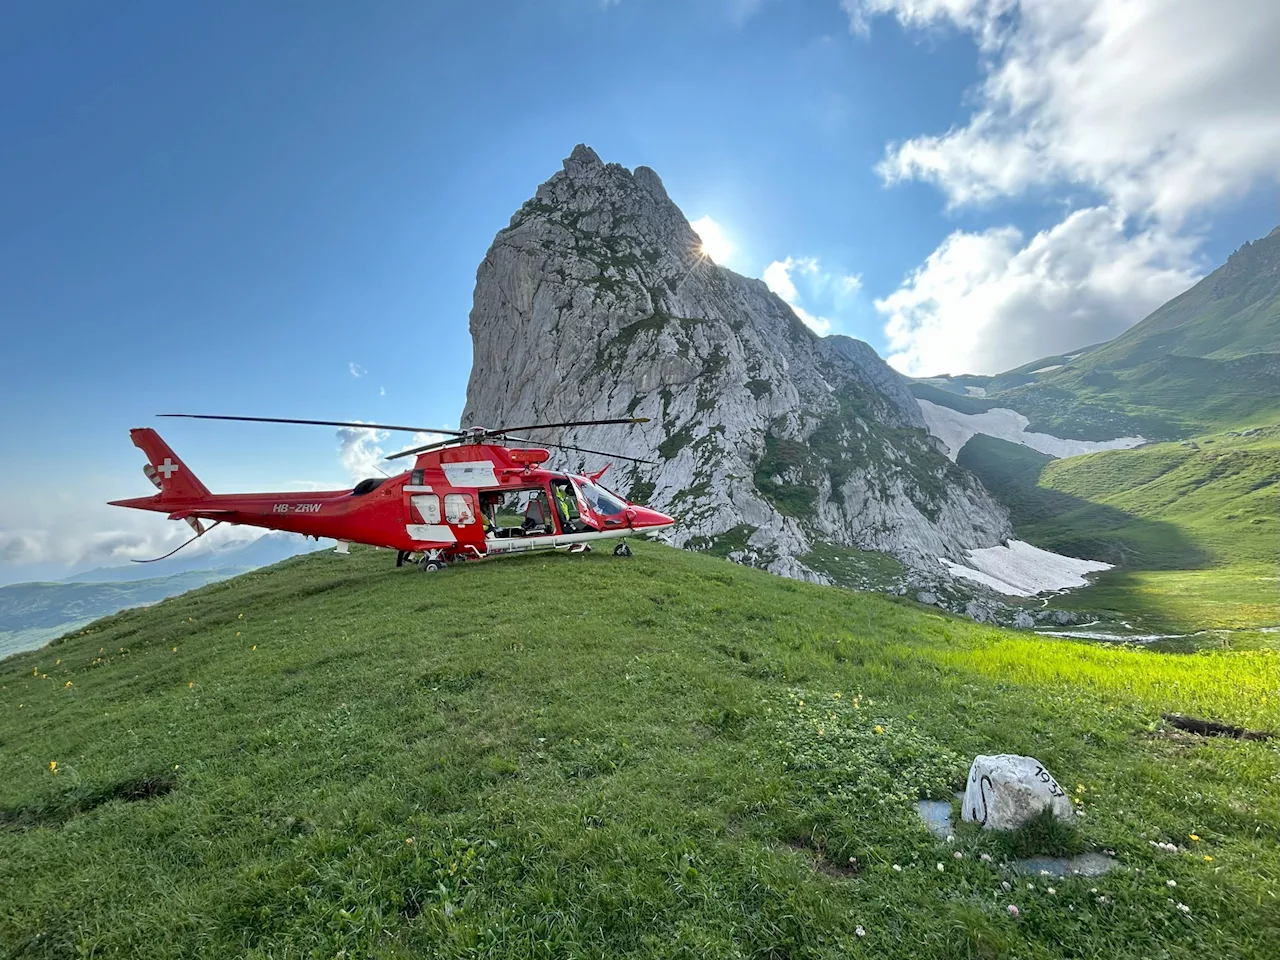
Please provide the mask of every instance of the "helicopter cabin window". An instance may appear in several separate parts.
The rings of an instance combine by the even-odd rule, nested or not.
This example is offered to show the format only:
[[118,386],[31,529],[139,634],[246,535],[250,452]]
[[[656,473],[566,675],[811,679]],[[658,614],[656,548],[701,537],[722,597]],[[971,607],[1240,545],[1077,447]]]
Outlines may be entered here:
[[614,516],[622,513],[626,508],[626,502],[621,498],[593,482],[586,480],[578,480],[577,485],[592,510],[601,516]]
[[410,481],[410,485],[414,486],[418,486],[422,485],[424,477],[424,470],[420,469],[416,469],[411,472]]
[[412,504],[421,518],[423,524],[439,524],[441,518],[439,497],[433,493],[425,495],[413,495]]
[[467,494],[454,493],[445,495],[444,502],[446,523],[460,525],[472,524],[475,520],[475,512],[471,496]]

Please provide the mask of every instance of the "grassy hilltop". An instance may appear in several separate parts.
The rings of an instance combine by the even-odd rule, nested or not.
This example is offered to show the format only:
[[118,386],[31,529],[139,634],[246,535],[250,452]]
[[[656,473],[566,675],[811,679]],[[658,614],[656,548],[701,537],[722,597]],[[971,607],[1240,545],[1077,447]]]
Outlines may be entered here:
[[[709,557],[642,543],[630,561],[599,555],[519,557],[423,576],[374,551],[312,555],[101,621],[44,649],[0,661],[0,948],[5,957],[913,957],[1273,957],[1280,948],[1277,746],[1271,743],[1190,737],[1165,730],[1159,713],[1174,710],[1255,728],[1280,727],[1279,656],[1270,650],[1172,655],[1037,639],[942,616],[907,603],[780,579]],[[977,752],[1033,754],[1057,774],[1086,812],[1078,830],[1001,839],[962,829],[952,845],[933,838],[912,811],[917,797],[948,798]],[[1050,880],[1006,865],[1018,852],[1113,848],[1126,868],[1103,878]]]

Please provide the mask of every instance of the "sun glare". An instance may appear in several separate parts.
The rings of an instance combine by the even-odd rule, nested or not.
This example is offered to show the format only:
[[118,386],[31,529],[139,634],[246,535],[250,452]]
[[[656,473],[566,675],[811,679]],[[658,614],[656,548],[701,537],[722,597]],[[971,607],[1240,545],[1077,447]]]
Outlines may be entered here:
[[718,264],[724,264],[734,251],[734,247],[728,240],[719,224],[714,221],[710,216],[704,216],[690,224],[701,240],[700,252]]

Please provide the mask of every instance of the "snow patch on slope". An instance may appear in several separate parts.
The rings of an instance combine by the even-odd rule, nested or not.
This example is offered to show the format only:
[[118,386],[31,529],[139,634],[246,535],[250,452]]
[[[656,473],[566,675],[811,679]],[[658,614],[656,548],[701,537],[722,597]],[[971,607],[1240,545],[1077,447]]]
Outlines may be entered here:
[[946,444],[948,457],[955,462],[962,447],[974,434],[983,434],[1023,445],[1056,458],[1068,457],[1103,450],[1132,448],[1146,442],[1142,436],[1118,438],[1106,441],[1091,441],[1064,439],[1043,433],[1027,432],[1028,418],[1011,409],[995,408],[979,414],[968,414],[922,399],[918,399],[929,432]]
[[968,550],[969,566],[942,558],[941,562],[955,575],[984,584],[1003,594],[1017,596],[1033,596],[1044,591],[1068,589],[1087,585],[1086,574],[1111,569],[1111,564],[1068,557],[1035,547],[1023,541],[1009,540],[1007,545]]
[[966,385],[965,389],[968,396],[983,398],[986,396],[986,389],[983,387]]

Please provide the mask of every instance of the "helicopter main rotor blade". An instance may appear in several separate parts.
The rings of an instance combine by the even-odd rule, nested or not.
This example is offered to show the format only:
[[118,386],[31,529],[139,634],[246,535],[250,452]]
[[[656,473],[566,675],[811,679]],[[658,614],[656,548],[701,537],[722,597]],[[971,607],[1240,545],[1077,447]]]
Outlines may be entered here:
[[637,424],[649,422],[649,418],[640,418],[628,417],[622,418],[592,420],[557,423],[548,423],[499,428],[486,429],[486,435],[502,435],[512,432],[521,432],[538,429],[567,428],[583,426]]
[[559,449],[576,451],[644,464],[651,464],[655,462],[650,460],[576,446],[538,441],[532,439],[508,436],[506,439],[521,443],[527,443],[537,447],[553,447]]
[[385,457],[384,460],[392,460],[428,451],[458,444],[464,442],[464,437],[455,437],[453,438],[403,450]]
[[258,417],[186,414],[159,414],[158,417],[183,418],[213,420],[334,426],[362,429],[377,429],[402,432],[447,434],[457,437],[469,435],[473,431],[464,431],[422,427],[341,421]]

